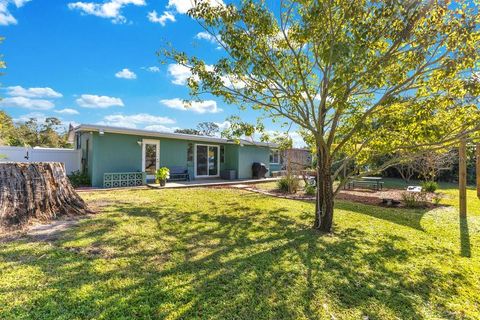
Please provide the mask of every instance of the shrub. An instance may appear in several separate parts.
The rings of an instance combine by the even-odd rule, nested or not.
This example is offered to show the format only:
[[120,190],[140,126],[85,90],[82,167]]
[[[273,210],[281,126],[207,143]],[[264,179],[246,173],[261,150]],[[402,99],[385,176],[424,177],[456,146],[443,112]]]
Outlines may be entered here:
[[86,173],[81,173],[79,170],[72,172],[68,177],[73,187],[76,188],[84,186],[90,186],[91,184],[90,179]]
[[165,181],[170,178],[170,172],[168,168],[166,167],[162,167],[157,170],[155,174],[155,179],[158,181]]
[[432,199],[432,203],[437,206],[439,205],[444,196],[442,193],[435,193],[435,194]]
[[438,184],[436,182],[432,181],[426,181],[422,183],[422,187],[423,191],[428,192],[435,192],[438,188]]
[[278,180],[277,182],[277,186],[280,191],[288,193],[295,193],[298,191],[299,185],[299,179],[296,178],[292,176],[285,176]]
[[316,194],[316,187],[313,185],[307,183],[305,186],[304,191],[306,195],[312,196]]
[[403,192],[402,195],[402,199],[405,204],[406,207],[411,208],[417,208],[426,206],[427,196],[426,192]]

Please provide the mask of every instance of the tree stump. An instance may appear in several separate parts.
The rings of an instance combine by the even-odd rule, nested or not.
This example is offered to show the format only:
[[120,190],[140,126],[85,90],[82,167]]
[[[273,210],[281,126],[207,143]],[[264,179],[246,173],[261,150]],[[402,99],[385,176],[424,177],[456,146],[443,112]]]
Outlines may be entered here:
[[40,162],[38,163],[0,163],[0,225],[9,227],[22,225],[33,219],[46,220],[51,220],[63,215],[82,215],[93,212],[87,206],[83,200],[75,191],[66,175],[63,163],[53,162]]

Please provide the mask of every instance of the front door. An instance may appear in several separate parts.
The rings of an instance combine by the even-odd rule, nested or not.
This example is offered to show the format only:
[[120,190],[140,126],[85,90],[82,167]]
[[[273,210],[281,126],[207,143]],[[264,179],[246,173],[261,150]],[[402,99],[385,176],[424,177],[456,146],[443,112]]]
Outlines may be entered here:
[[220,150],[219,146],[213,145],[209,145],[197,144],[195,153],[196,157],[195,164],[195,177],[219,177],[219,166],[220,168],[219,157]]
[[142,144],[142,169],[146,174],[147,180],[155,180],[155,173],[158,168],[159,170],[159,162],[160,140],[155,140],[143,139]]

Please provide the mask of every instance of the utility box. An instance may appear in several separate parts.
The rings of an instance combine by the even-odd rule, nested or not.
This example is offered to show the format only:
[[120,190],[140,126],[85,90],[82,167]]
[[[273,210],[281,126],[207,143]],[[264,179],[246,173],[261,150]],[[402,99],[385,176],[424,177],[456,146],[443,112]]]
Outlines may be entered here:
[[229,180],[236,180],[237,178],[237,171],[235,170],[223,170],[220,172],[220,176],[222,179]]

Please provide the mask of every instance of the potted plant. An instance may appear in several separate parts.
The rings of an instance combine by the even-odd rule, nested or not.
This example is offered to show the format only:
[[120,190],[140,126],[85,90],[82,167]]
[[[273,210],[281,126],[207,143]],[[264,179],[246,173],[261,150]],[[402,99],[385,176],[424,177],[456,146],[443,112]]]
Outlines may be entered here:
[[155,174],[155,181],[161,185],[159,186],[165,186],[167,179],[171,178],[170,177],[170,170],[166,167],[162,167],[157,170]]

